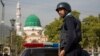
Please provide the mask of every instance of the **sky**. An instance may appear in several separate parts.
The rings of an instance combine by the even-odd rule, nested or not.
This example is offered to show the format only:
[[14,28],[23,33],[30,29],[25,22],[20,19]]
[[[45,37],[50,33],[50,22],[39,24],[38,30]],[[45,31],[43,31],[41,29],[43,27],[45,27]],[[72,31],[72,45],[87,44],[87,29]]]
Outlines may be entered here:
[[[53,18],[58,18],[59,16],[55,10],[58,3],[61,2],[68,2],[71,6],[72,10],[76,10],[80,12],[81,14],[80,13],[80,18],[81,20],[86,17],[90,15],[98,16],[98,15],[100,12],[100,0],[20,0],[21,10],[21,15],[22,13],[21,20],[23,26],[24,24],[26,19],[29,15],[34,14],[38,16],[41,22],[42,27],[43,26],[47,25],[53,21],[55,19]],[[16,18],[16,5],[18,0],[3,0],[3,1],[5,4],[5,19],[4,17],[5,21],[6,26],[7,25],[12,25],[10,23],[10,19],[14,18],[15,20]],[[2,10],[1,9],[2,7],[0,3],[0,21],[1,19],[1,12]]]

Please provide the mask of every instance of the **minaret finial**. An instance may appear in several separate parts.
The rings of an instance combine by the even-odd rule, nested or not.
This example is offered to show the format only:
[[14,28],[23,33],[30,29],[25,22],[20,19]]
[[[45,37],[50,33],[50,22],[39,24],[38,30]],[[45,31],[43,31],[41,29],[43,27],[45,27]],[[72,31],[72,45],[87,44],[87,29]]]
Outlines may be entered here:
[[20,4],[19,0],[18,0],[17,4],[16,13],[16,21],[18,21],[21,17],[21,11]]
[[17,1],[16,14],[16,31],[17,35],[21,35],[21,12],[20,1],[19,0]]

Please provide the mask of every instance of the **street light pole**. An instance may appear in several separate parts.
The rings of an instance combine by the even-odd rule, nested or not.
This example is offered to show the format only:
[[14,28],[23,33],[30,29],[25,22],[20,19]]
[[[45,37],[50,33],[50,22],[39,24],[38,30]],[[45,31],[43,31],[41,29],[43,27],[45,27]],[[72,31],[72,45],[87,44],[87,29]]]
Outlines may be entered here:
[[12,42],[13,38],[13,37],[15,29],[15,19],[12,19],[10,20],[12,28],[11,31],[11,42],[10,46],[11,50],[11,56],[13,56],[12,49],[14,48],[13,45],[13,40]]
[[[2,18],[1,23],[4,23],[4,17],[5,5],[2,0],[0,0],[2,7]],[[0,44],[4,45],[3,38],[4,38],[4,34],[2,32],[2,39],[1,37],[2,42],[1,40],[2,43]],[[3,52],[3,46],[2,48],[2,54]]]
[[5,5],[2,0],[0,1],[2,5],[2,19],[1,23],[4,23],[4,19],[5,13],[4,15],[5,11]]

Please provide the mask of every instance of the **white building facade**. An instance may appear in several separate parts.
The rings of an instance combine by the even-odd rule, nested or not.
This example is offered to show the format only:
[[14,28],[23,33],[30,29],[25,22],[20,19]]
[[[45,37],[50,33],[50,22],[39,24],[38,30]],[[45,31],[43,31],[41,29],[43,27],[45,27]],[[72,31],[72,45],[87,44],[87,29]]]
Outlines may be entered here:
[[47,37],[43,35],[45,34],[42,32],[44,32],[42,26],[41,28],[41,24],[39,18],[35,15],[34,14],[29,16],[28,16],[25,22],[24,29],[23,27],[24,33],[24,38],[26,43],[35,43],[35,42],[39,43],[46,42],[47,41]]

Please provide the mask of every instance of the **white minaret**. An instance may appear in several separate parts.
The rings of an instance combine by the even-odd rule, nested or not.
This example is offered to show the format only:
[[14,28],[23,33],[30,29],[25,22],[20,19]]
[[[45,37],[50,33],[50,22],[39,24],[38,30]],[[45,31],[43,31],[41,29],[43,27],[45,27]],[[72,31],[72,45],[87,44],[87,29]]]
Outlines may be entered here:
[[17,4],[16,13],[16,24],[15,22],[16,30],[16,34],[18,35],[22,35],[22,31],[21,27],[22,29],[21,20],[21,10],[19,0],[18,0]]

